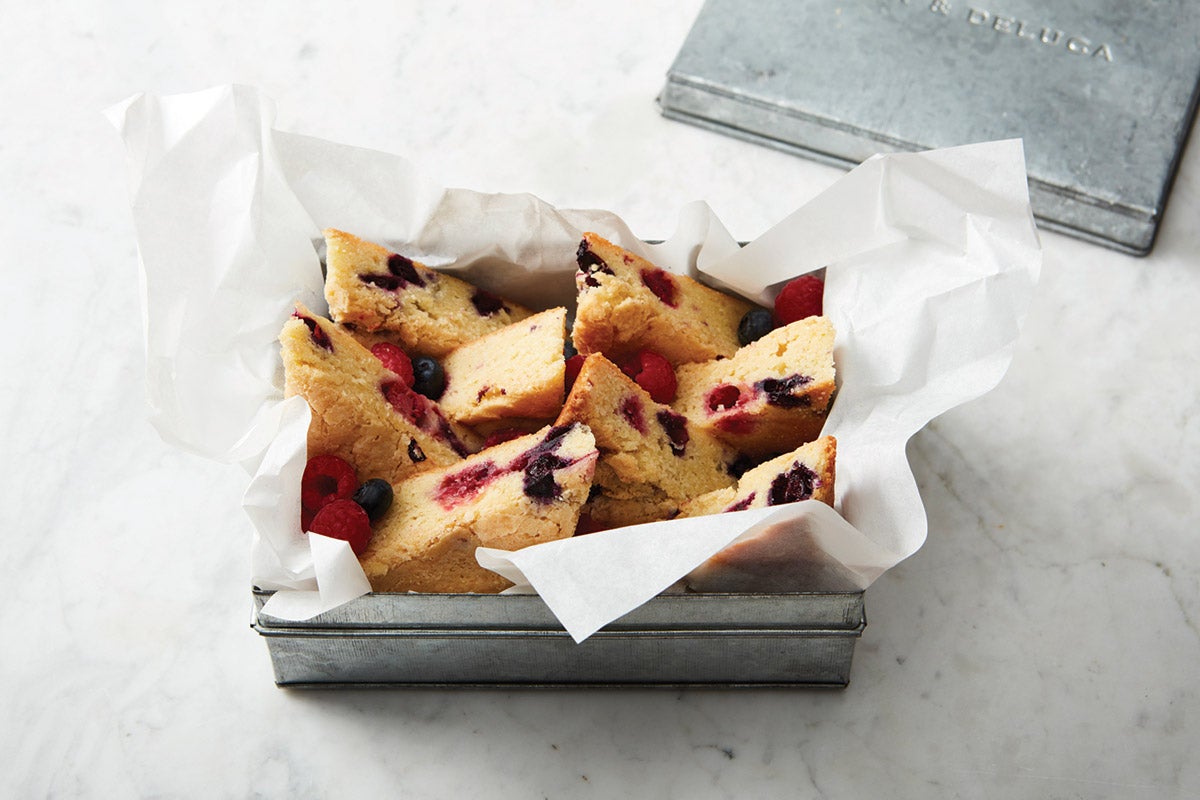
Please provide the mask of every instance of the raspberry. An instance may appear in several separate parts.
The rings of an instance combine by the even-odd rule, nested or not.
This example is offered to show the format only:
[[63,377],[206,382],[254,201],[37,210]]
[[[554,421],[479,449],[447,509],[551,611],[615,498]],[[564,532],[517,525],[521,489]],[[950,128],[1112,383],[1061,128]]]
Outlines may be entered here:
[[585,360],[585,356],[579,354],[575,354],[566,359],[565,366],[565,384],[566,392],[569,393],[572,388]]
[[641,277],[643,282],[660,301],[672,308],[677,307],[677,287],[674,278],[668,273],[660,268],[652,270],[642,270]]
[[775,301],[775,318],[779,325],[785,325],[812,316],[822,315],[824,283],[820,278],[814,275],[806,275],[796,278],[785,285]]
[[412,363],[408,355],[397,345],[385,342],[380,342],[371,347],[372,354],[388,369],[400,377],[402,382],[409,387],[413,387],[414,379]]
[[356,555],[361,555],[368,545],[372,533],[368,514],[360,505],[349,499],[337,499],[325,506],[317,513],[308,527],[308,531],[330,537],[347,541]]
[[381,389],[385,397],[397,413],[419,426],[424,422],[428,409],[428,401],[407,386],[401,381],[392,381],[383,385]]
[[[336,500],[351,498],[358,487],[358,480],[354,469],[348,462],[334,455],[318,455],[308,460],[302,477],[302,523],[328,504]],[[308,511],[308,516],[304,515],[303,511]]]
[[730,384],[721,384],[710,391],[706,397],[706,405],[710,412],[714,413],[735,407],[741,399],[741,391],[737,386]]
[[670,363],[662,356],[650,350],[644,349],[622,363],[621,367],[623,371],[649,393],[654,400],[659,403],[668,404],[675,399],[677,387],[676,376]]

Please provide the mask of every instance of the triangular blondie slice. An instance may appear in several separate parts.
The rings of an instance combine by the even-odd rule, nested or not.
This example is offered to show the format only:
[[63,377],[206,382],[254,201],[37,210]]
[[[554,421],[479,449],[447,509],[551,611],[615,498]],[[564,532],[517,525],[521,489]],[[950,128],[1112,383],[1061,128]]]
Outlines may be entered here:
[[820,435],[835,388],[835,370],[833,357],[834,329],[828,318],[814,316],[788,324],[739,349],[732,357],[677,367],[677,394],[673,407],[730,445],[752,457],[765,457],[792,450]]
[[479,451],[458,464],[418,475],[396,486],[394,501],[359,560],[374,591],[469,592],[497,592],[509,585],[505,579],[477,565],[475,550],[480,546],[511,550],[571,536],[589,492],[598,454],[590,431],[582,424],[553,427]]
[[556,424],[580,421],[592,428],[601,456],[597,466],[593,496],[584,510],[593,529],[610,528],[667,518],[686,500],[711,490],[733,485],[734,479],[728,470],[737,457],[735,452],[670,408],[654,401],[649,394],[604,356],[596,353],[586,358]]
[[533,431],[552,421],[562,408],[564,396],[565,363],[564,354],[566,309],[559,307],[533,315],[457,348],[442,360],[447,385],[438,403],[449,419],[483,432],[504,428]]
[[688,517],[765,507],[811,499],[833,506],[836,457],[836,439],[831,436],[825,436],[749,470],[739,479],[736,486],[709,492],[683,504],[679,516]]
[[467,451],[459,436],[432,401],[413,391],[349,334],[330,321],[316,315],[300,304],[279,335],[285,372],[285,395],[304,395],[313,413],[308,435],[308,456],[328,454],[339,456],[355,467],[361,479],[380,477],[393,484],[432,467],[457,463]]
[[601,353],[617,363],[645,348],[664,356],[672,365],[732,356],[739,346],[737,331],[742,316],[753,306],[748,302],[712,289],[686,276],[664,270],[593,233],[585,233],[578,250],[576,281],[578,293],[578,308],[573,331],[574,345],[581,354]]

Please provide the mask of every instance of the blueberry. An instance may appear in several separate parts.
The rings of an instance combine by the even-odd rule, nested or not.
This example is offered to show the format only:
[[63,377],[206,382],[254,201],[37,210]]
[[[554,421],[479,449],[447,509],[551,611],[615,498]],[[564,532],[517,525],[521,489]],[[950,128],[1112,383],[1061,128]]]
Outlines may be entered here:
[[471,301],[479,315],[487,317],[507,309],[502,299],[493,293],[481,289],[477,289],[471,297]]
[[578,352],[571,339],[569,338],[564,340],[564,359],[569,359],[578,354]]
[[814,380],[810,375],[793,374],[782,378],[765,378],[754,385],[766,394],[768,404],[785,408],[797,408],[811,405],[811,399],[808,395],[795,393]]
[[439,362],[432,358],[424,356],[412,358],[414,381],[413,389],[418,393],[432,400],[439,400],[445,389],[445,373]]
[[763,308],[756,307],[747,312],[742,318],[738,327],[738,335],[739,343],[744,346],[763,337],[774,329],[774,321],[771,312]]
[[788,471],[777,475],[771,482],[768,498],[768,505],[779,505],[788,503],[797,502],[811,498],[818,481],[818,475],[806,465],[797,461],[791,467]]
[[686,418],[667,409],[659,411],[656,416],[659,423],[663,428],[668,437],[670,448],[675,456],[679,457],[683,456],[690,439]]
[[372,478],[363,483],[354,494],[351,499],[363,508],[366,512],[371,523],[377,523],[383,516],[389,508],[393,500],[393,490],[390,484],[385,480],[377,478]]
[[531,460],[525,468],[523,476],[523,487],[525,494],[536,500],[550,500],[561,496],[562,488],[555,482],[555,471],[570,465],[568,461],[552,453],[541,453]]

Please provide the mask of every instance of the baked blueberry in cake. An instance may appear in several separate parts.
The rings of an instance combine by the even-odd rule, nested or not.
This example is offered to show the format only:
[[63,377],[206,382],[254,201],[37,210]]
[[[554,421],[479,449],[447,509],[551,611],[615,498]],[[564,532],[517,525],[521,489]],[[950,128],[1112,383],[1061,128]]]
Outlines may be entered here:
[[565,365],[564,351],[566,308],[555,308],[531,316],[456,348],[442,360],[446,378],[445,390],[439,401],[442,410],[451,420],[486,432],[501,428],[535,430],[555,419],[563,404]]
[[684,503],[681,507],[679,516],[686,517],[745,510],[814,499],[832,506],[834,502],[834,487],[836,460],[836,439],[831,436],[824,436],[745,472],[734,487],[727,487],[704,494]]
[[729,470],[737,454],[668,406],[655,402],[649,394],[600,353],[586,357],[556,424],[580,422],[590,426],[600,453],[592,496],[585,509],[589,531],[663,519],[672,514],[688,499],[718,488],[732,486],[735,481]]
[[474,551],[480,546],[511,550],[571,536],[589,492],[598,454],[590,431],[582,423],[551,427],[483,450],[454,465],[416,475],[395,487],[394,499],[359,560],[374,591],[469,592],[497,592],[509,585],[504,578],[477,565]]
[[676,370],[677,388],[673,408],[739,451],[757,458],[791,450],[820,435],[835,388],[835,370],[833,358],[834,329],[827,317],[809,317],[774,330],[737,351],[731,358],[678,366]]
[[413,355],[424,355],[440,358],[455,348],[530,315],[530,310],[450,275],[444,274],[381,246],[335,229],[324,231],[326,243],[326,270],[325,293],[332,318],[363,337],[363,343],[368,347],[382,340],[394,342]]
[[468,450],[463,441],[431,400],[414,392],[402,377],[393,372],[340,327],[297,304],[295,313],[285,324],[280,335],[287,396],[302,395],[313,413],[308,434],[308,455],[334,454],[352,465],[363,478],[381,477],[393,484],[432,467],[457,463]]
[[592,233],[585,233],[577,251],[577,278],[578,309],[573,330],[574,345],[581,354],[602,353],[618,364],[644,348],[660,354],[673,365],[733,355],[739,346],[738,329],[742,317],[753,305],[706,286],[686,276],[668,272]]

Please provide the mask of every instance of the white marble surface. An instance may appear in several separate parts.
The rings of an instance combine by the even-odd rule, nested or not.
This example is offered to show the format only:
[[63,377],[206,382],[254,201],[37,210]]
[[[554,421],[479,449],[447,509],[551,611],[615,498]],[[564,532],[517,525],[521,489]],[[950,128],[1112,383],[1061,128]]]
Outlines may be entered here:
[[0,409],[4,603],[0,607],[0,796],[201,797],[378,795],[404,797],[1200,797],[1200,405],[1200,159],[1192,143],[1154,254],[1140,260],[1046,233],[1043,281],[1009,375],[993,393],[943,416],[915,437],[909,452],[930,513],[928,544],[867,591],[867,627],[847,691],[286,691],[274,687],[265,645],[248,627],[248,523],[239,508],[244,474],[169,449],[145,422],[137,266],[121,145],[99,111],[135,91],[180,92],[233,81],[257,85],[278,100],[282,128],[405,154],[451,186],[533,192],[558,205],[615,209],[646,237],[670,232],[678,205],[706,198],[737,236],[751,238],[833,181],[839,172],[661,119],[652,101],[700,3],[379,4],[368,9],[306,3],[139,3],[9,4],[0,36],[0,205],[6,241],[7,335]]

